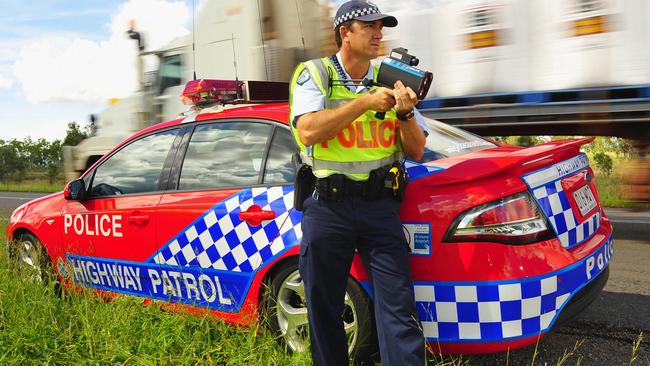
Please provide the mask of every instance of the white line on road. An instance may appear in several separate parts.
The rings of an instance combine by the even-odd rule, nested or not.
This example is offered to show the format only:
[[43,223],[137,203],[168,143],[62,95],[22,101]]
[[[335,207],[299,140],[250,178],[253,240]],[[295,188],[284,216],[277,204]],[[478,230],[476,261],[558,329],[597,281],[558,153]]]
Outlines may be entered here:
[[6,199],[23,200],[32,200],[39,197],[28,198],[14,197],[10,197],[0,196],[0,199]]

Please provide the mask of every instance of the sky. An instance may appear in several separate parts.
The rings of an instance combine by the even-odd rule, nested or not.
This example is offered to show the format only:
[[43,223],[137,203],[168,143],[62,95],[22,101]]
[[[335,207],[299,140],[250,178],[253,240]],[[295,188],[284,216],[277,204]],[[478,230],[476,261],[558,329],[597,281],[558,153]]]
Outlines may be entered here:
[[[81,126],[87,125],[91,114],[98,114],[108,106],[109,100],[123,98],[133,93],[136,87],[136,43],[125,35],[130,20],[134,18],[138,30],[144,34],[148,50],[160,48],[175,38],[189,33],[191,28],[193,0],[85,0],[81,1],[59,0],[0,0],[0,139],[44,138],[48,140],[63,139],[69,122],[75,121]],[[196,9],[201,9],[203,1],[224,1],[220,0],[194,0]],[[376,0],[384,7],[396,0]],[[328,0],[336,7],[346,0]]]
[[177,37],[188,33],[191,28],[192,0],[88,0],[80,1],[58,0],[0,0],[0,139],[27,138],[64,139],[68,122],[75,121],[82,125],[87,124],[91,113],[98,113],[107,106],[110,99],[128,96],[135,90],[135,43],[126,36],[129,19],[135,19],[137,28],[145,34],[148,49],[160,47]]

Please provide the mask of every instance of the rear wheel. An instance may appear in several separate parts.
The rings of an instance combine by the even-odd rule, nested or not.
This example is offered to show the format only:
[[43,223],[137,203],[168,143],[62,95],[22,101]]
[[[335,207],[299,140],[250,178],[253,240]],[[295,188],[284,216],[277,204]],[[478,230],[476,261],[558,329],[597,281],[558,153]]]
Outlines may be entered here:
[[[270,328],[278,337],[281,344],[288,348],[290,352],[303,352],[309,350],[309,331],[306,302],[304,286],[298,270],[297,261],[293,260],[278,270],[273,278],[267,291],[265,310]],[[352,278],[348,276],[345,298],[345,307],[342,316],[344,327],[348,340],[348,350],[351,357],[358,361],[368,360],[377,356],[377,340],[371,308],[372,304],[358,283]]]

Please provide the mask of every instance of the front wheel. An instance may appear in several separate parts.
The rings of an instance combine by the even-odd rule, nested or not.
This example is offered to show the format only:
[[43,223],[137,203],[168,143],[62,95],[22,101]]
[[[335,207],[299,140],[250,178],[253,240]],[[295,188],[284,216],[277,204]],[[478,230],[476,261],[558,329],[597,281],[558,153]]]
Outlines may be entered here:
[[26,232],[16,236],[10,245],[9,250],[10,255],[18,271],[23,275],[32,280],[39,282],[45,282],[49,280],[52,275],[52,269],[49,257],[39,239],[31,233]]
[[[297,260],[286,263],[277,271],[270,284],[267,294],[265,309],[267,313],[270,328],[278,336],[279,342],[291,352],[303,352],[309,349],[309,331],[305,292],[303,283],[299,273]],[[348,351],[352,359],[359,361],[371,359],[378,354],[377,338],[372,313],[372,304],[368,297],[360,286],[352,277],[348,277],[345,296],[345,306],[342,316],[344,328],[348,341]]]

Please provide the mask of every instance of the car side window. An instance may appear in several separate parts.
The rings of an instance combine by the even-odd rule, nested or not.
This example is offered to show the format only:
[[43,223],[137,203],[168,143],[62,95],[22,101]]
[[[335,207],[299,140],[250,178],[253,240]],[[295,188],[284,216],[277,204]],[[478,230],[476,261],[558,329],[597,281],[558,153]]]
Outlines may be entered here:
[[259,177],[267,142],[272,126],[264,123],[242,122],[220,122],[197,126],[192,134],[183,163],[179,183],[179,190],[217,189],[231,187],[242,187],[259,183]]
[[172,129],[149,135],[130,143],[110,157],[99,166],[95,170],[91,185],[90,196],[96,197],[151,192],[157,191],[161,172],[167,156],[179,129]]
[[294,181],[295,173],[295,169],[292,160],[292,155],[300,151],[290,131],[286,129],[277,127],[275,130],[266,164],[264,179],[264,183],[268,184],[283,183],[290,183]]

